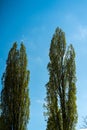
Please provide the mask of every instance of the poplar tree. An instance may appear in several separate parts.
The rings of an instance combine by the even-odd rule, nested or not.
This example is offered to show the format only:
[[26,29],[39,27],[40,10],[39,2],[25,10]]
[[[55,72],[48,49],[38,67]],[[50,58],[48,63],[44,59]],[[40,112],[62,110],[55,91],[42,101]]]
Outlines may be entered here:
[[57,28],[55,32],[51,41],[50,49],[49,54],[50,62],[49,62],[47,67],[49,72],[49,80],[47,84],[46,85],[46,96],[45,100],[46,102],[45,106],[47,110],[46,112],[47,120],[47,126],[46,130],[75,130],[76,125],[77,121],[77,115],[76,96],[76,73],[75,56],[75,52],[73,47],[72,44],[66,50],[66,46],[65,33],[59,28]]
[[19,50],[17,48],[17,43],[14,43],[12,48],[10,49],[7,60],[6,65],[6,69],[3,75],[2,80],[2,85],[3,87],[1,93],[1,104],[2,110],[1,117],[3,117],[3,122],[5,127],[6,125],[6,128],[1,129],[3,130],[26,130],[29,117],[29,108],[30,104],[29,91],[28,84],[29,80],[29,76],[30,72],[27,69],[27,58],[25,46],[21,42],[21,46]]

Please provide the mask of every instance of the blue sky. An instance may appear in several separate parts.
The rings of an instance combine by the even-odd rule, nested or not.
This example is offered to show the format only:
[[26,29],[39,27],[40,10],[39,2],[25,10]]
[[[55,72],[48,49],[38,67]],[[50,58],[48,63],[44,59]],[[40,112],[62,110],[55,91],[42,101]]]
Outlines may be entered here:
[[[49,57],[48,56],[51,39],[56,27],[60,27],[65,32],[66,36],[67,45],[71,44],[72,43],[74,47],[76,52],[76,56],[77,86],[77,97],[78,117],[78,121],[77,128],[78,130],[83,123],[83,116],[87,116],[87,81],[86,77],[87,71],[87,59],[86,61],[87,54],[87,0],[33,0],[0,0],[0,79],[5,69],[5,66],[8,53],[14,42],[17,41],[18,43],[18,47],[23,40],[26,47],[26,48],[28,59],[28,68],[31,72],[29,85],[30,91],[31,104],[30,109],[31,113],[30,114],[30,119],[28,127],[28,129],[35,130],[33,129],[41,130],[45,130],[46,128],[46,123],[44,120],[43,111],[44,113],[43,105],[45,96],[45,84],[47,83],[48,79],[48,73],[47,68],[46,68],[49,61]],[[1,83],[0,85],[0,90],[1,88]]]

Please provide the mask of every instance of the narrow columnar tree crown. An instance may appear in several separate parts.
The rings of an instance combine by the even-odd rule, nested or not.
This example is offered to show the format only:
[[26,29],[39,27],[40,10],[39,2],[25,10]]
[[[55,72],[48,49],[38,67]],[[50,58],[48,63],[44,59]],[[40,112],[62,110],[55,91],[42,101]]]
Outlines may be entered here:
[[47,67],[49,72],[49,80],[47,84],[46,85],[46,105],[45,105],[47,110],[46,114],[47,118],[47,126],[46,130],[75,130],[75,128],[77,120],[77,115],[76,98],[76,74],[75,57],[75,53],[72,44],[69,46],[67,50],[66,51],[66,46],[65,33],[59,28],[57,28],[55,32],[51,41],[50,49],[49,54],[50,62],[49,62]]
[[3,119],[4,128],[1,130],[26,130],[29,117],[29,108],[30,104],[29,91],[28,87],[29,77],[30,72],[27,69],[27,58],[26,51],[25,47],[23,43],[21,43],[21,46],[19,50],[17,48],[17,43],[14,43],[12,48],[10,49],[7,60],[6,65],[6,69],[3,75],[2,79],[2,83],[3,87],[1,93],[1,103],[2,111],[1,116]]

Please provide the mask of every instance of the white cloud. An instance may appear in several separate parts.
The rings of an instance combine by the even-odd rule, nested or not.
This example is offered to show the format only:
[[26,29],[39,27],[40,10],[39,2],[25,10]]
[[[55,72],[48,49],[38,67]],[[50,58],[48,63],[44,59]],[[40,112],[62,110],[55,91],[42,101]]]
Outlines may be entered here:
[[36,103],[43,105],[44,103],[44,101],[40,99],[38,99],[37,98]]
[[33,34],[37,34],[39,32],[40,33],[45,31],[46,29],[47,28],[43,25],[41,26],[37,27],[39,26],[32,28],[31,33]]
[[31,62],[32,62],[37,65],[40,66],[44,65],[43,64],[43,59],[39,56],[35,57],[35,56],[32,57],[31,55],[30,58]]
[[69,13],[65,15],[65,20],[68,22],[73,22],[77,23],[77,18],[75,17],[76,16],[71,13]]
[[71,25],[70,30],[73,30],[73,32],[71,32],[71,36],[69,36],[69,39],[73,39],[71,40],[82,42],[83,41],[84,43],[87,39],[87,25],[83,25],[79,22],[78,18],[75,14],[69,13],[65,15],[65,20],[69,25],[70,27]]
[[35,58],[35,61],[40,64],[42,64],[42,58],[38,56],[38,57]]
[[87,26],[83,26],[81,25],[77,27],[75,34],[73,34],[74,41],[75,40],[79,41],[83,41],[83,42],[87,40]]
[[87,129],[79,129],[82,130],[87,130]]
[[[80,24],[78,24],[78,27],[77,25],[75,29],[69,37],[69,42],[70,40],[72,44],[73,42],[73,46],[74,45],[77,52],[77,56],[81,57],[80,58],[84,56],[86,57],[87,55],[87,26],[84,26]],[[79,59],[77,60],[81,60],[83,59]]]

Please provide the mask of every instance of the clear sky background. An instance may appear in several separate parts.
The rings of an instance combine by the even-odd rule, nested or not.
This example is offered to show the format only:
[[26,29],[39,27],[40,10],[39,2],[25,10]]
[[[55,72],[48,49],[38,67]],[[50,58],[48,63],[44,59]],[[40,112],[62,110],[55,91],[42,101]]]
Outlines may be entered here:
[[[48,79],[48,73],[47,68],[46,68],[49,61],[49,57],[48,57],[51,40],[52,37],[56,28],[56,27],[60,27],[65,32],[66,36],[67,45],[71,44],[72,43],[75,49],[76,53],[76,61],[77,83],[77,99],[78,115],[78,119],[77,130],[82,126],[83,122],[83,117],[87,115],[87,0],[0,0],[0,79],[5,69],[6,61],[8,54],[9,51],[15,41],[19,42],[18,43],[18,48],[20,44],[23,40],[26,47],[26,48],[28,59],[28,68],[30,71],[30,81],[29,85],[30,91],[31,104],[30,109],[30,120],[28,126],[28,130],[45,130],[46,128],[46,123],[44,120],[43,112],[44,112],[43,106],[45,95],[46,97],[45,90],[45,84],[47,83]],[[1,83],[0,85],[0,91],[1,89]]]

